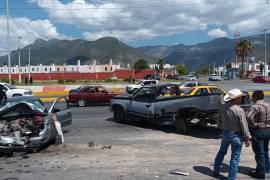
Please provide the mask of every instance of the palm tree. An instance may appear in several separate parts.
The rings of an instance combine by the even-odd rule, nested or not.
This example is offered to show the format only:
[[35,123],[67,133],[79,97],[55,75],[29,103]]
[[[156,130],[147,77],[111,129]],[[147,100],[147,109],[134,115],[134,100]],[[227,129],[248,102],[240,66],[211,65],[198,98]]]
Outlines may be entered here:
[[160,77],[162,77],[162,72],[164,68],[165,62],[163,59],[159,59],[157,64],[159,65],[159,69],[158,67],[160,73]]
[[234,49],[235,49],[235,52],[237,56],[241,58],[241,79],[244,79],[246,75],[246,69],[244,63],[245,65],[246,58],[249,53],[250,53],[253,48],[251,44],[252,43],[247,40],[243,40],[239,41],[236,45]]

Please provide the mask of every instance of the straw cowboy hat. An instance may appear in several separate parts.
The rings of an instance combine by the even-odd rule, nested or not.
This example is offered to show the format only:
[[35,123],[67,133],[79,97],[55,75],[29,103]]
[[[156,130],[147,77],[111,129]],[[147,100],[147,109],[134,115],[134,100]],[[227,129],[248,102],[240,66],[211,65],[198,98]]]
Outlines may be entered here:
[[244,93],[239,89],[233,89],[229,91],[224,97],[224,101],[226,101],[226,102],[240,97],[245,96],[247,95]]

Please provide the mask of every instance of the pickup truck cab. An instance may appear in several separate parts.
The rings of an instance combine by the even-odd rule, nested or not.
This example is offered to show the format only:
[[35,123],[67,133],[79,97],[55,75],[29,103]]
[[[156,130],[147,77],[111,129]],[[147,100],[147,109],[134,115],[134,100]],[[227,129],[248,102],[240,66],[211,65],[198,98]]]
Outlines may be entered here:
[[206,125],[209,123],[214,124],[218,124],[218,118],[217,120],[220,105],[223,99],[224,93],[218,92],[210,93],[206,95],[186,96],[181,96],[181,92],[179,88],[179,84],[165,84],[157,86],[144,86],[142,87],[132,95],[118,96],[112,98],[111,103],[111,109],[114,115],[114,119],[118,122],[122,122],[123,123],[130,119],[135,120],[133,119],[147,121],[154,124],[161,125],[174,125],[178,133],[182,132],[186,133],[190,132],[191,128],[191,122],[194,118],[199,119],[199,123],[202,125]]
[[12,97],[19,96],[28,96],[32,94],[32,90],[28,89],[23,89],[17,88],[14,86],[7,83],[0,83],[0,87],[1,85],[6,94],[7,98],[8,99]]
[[143,86],[150,85],[156,85],[158,84],[158,80],[153,79],[151,80],[142,80],[140,81],[136,84],[132,84],[127,86],[126,88],[126,92],[129,93],[134,93],[140,88]]

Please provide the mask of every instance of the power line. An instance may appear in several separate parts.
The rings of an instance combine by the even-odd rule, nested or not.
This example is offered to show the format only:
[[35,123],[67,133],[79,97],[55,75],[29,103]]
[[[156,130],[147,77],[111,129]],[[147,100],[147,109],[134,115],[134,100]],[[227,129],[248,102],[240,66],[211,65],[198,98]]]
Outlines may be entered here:
[[[205,5],[214,4],[210,2],[201,2],[199,3],[182,3],[164,4],[153,5],[141,6],[134,6],[110,7],[102,7],[98,6],[94,7],[89,7],[71,8],[45,8],[48,10],[89,10],[94,9],[92,10],[105,9],[136,9],[151,8],[170,7],[174,7],[178,5],[188,6],[197,5]],[[43,8],[41,7],[12,7],[9,9],[18,10],[39,10]],[[265,3],[247,4],[247,6],[261,5],[264,4],[270,4],[267,2],[263,2]],[[77,4],[91,5],[90,4],[80,3],[79,3]],[[48,3],[49,4],[53,4],[57,5],[57,3]],[[59,4],[62,5],[69,5],[69,4]],[[70,5],[76,4],[78,3],[74,3],[70,4]],[[1,9],[6,9],[4,8],[0,8]],[[218,0],[218,1],[222,1],[220,0]],[[46,4],[48,4],[47,3],[43,3]],[[102,5],[104,5],[103,3]]]
[[[103,3],[98,1],[90,3],[87,1],[83,3],[73,3],[75,2],[67,3],[62,3],[60,4],[62,5],[83,5],[96,4],[103,5],[107,3],[108,4],[132,4],[147,3],[160,2],[158,3],[163,2],[165,1],[161,0],[137,0],[135,1],[124,1],[126,2],[120,1],[109,1],[103,2]],[[47,2],[38,2],[38,1],[35,3],[39,4],[44,5],[42,4],[47,5],[56,5],[61,3],[59,3]],[[9,4],[25,4],[27,3],[19,2],[13,2],[11,3]],[[225,1],[223,0],[213,0],[213,2],[220,1]]]
[[[172,4],[155,5],[139,6],[135,6],[117,7],[89,7],[71,8],[45,8],[48,10],[90,10],[109,9],[135,9],[152,8],[169,7],[174,7],[178,5],[188,6],[197,5],[201,5],[212,4],[210,3],[179,3],[176,3]],[[17,8],[13,7],[15,8],[11,8],[9,9],[18,10],[27,10],[25,9],[32,10],[39,10],[43,8],[41,7],[15,7]],[[0,9],[4,9],[5,8],[0,8]]]
[[[157,14],[148,14],[146,15],[139,15],[121,16],[112,16],[94,17],[31,17],[31,19],[35,19],[39,20],[43,19],[45,20],[49,19],[54,20],[62,20],[60,19],[69,20],[86,19],[90,20],[97,19],[108,19],[106,18],[112,19],[116,19],[121,18],[121,19],[125,18],[138,17],[145,17],[145,18],[149,17],[153,17],[157,16]],[[240,7],[247,7],[256,6],[265,5],[268,3],[258,3],[256,4],[249,4],[241,6],[237,6]],[[219,12],[219,13],[223,12],[227,10],[231,10],[232,8],[230,7],[225,8],[219,9],[215,12]],[[176,12],[170,12],[166,13],[159,13],[158,15],[173,15],[178,13]],[[203,12],[198,15],[204,15],[213,14],[213,12]],[[18,18],[22,18],[20,17],[10,17],[13,19]],[[3,19],[7,17],[2,16],[4,17],[0,17],[1,20],[1,18]]]

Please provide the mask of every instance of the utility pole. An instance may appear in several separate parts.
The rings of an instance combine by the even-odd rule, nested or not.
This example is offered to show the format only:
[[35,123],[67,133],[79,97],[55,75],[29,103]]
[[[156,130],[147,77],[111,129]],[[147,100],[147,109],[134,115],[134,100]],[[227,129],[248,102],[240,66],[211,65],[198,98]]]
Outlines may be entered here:
[[213,68],[215,74],[215,61],[213,61]]
[[28,53],[28,80],[30,83],[30,66],[31,56],[30,52],[30,48],[29,46]]
[[[236,32],[234,33],[235,45],[237,44],[237,40],[240,36],[240,32]],[[235,69],[237,69],[237,64],[238,58],[236,52],[235,54]]]
[[22,39],[22,36],[18,36],[18,64],[19,68],[18,66],[19,70],[18,68],[19,73],[18,71],[19,77],[19,84],[21,84],[21,67],[20,54],[20,39]]
[[10,49],[10,39],[9,24],[9,2],[10,1],[6,0],[6,4],[7,18],[7,41],[8,57],[8,66],[9,80],[9,84],[11,84],[11,64]]
[[262,31],[264,34],[264,54],[265,52],[264,57],[264,76],[266,76],[266,69],[267,71],[266,66],[266,32],[270,29],[263,29]]

